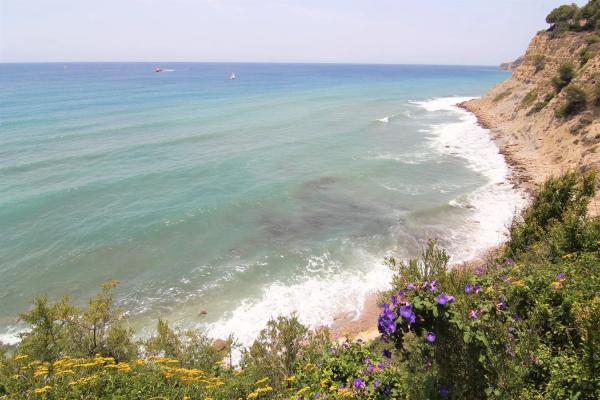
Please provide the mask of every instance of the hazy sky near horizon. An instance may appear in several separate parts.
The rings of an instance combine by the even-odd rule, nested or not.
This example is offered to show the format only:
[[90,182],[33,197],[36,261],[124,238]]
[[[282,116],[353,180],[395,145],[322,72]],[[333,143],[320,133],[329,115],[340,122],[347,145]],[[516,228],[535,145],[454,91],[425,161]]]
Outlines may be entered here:
[[216,61],[271,62],[419,63],[426,64],[496,64],[514,59],[523,53],[534,33],[547,27],[544,20],[549,11],[558,5],[571,2],[566,0],[100,0],[0,0],[0,62],[77,61]]

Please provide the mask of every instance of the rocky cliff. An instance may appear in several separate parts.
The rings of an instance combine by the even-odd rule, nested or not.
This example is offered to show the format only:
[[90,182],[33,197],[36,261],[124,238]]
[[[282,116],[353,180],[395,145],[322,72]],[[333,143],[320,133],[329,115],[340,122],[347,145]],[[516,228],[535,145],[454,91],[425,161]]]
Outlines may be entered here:
[[[464,103],[464,107],[478,116],[481,123],[492,130],[495,139],[501,150],[513,165],[516,173],[516,179],[531,187],[539,185],[548,175],[557,175],[570,170],[584,171],[593,168],[600,169],[600,37],[591,32],[567,32],[557,35],[550,32],[540,32],[532,40],[521,63],[514,71],[511,77],[493,88],[481,98]],[[572,64],[572,78],[560,83],[560,68],[566,64]],[[577,107],[565,114],[565,105],[578,100]],[[590,207],[593,214],[597,214],[600,209],[598,198]],[[573,94],[578,91],[579,97],[573,101]]]
[[514,61],[500,64],[500,69],[503,70],[514,71],[523,61],[523,56],[519,57],[515,60]]

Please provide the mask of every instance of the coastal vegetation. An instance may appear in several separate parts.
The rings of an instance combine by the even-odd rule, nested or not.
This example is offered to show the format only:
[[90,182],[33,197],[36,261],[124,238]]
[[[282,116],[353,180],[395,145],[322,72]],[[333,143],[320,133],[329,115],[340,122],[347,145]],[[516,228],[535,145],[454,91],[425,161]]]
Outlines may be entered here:
[[546,22],[551,24],[550,30],[554,32],[575,31],[587,31],[600,30],[600,0],[590,0],[587,4],[580,8],[577,4],[562,5],[554,9],[546,18]]
[[584,90],[578,86],[573,84],[566,87],[565,92],[565,103],[559,107],[556,111],[556,116],[560,118],[574,115],[586,109],[586,94]]
[[511,91],[509,90],[507,90],[503,92],[498,94],[494,99],[494,102],[498,102],[511,95]]
[[[598,184],[594,173],[570,174],[547,180],[529,207],[513,220],[508,243],[482,263],[448,269],[450,257],[431,240],[419,258],[403,262],[390,257],[386,262],[395,273],[390,291],[381,295],[381,310],[377,323],[381,337],[368,344],[361,341],[332,341],[326,329],[309,330],[293,315],[272,320],[248,349],[229,338],[217,346],[200,331],[178,331],[160,319],[153,337],[137,341],[127,326],[125,314],[115,306],[110,293],[117,282],[108,282],[83,310],[73,305],[67,297],[53,303],[43,297],[35,300],[30,311],[20,315],[31,327],[17,347],[3,352],[0,361],[0,395],[8,399],[332,399],[354,398],[361,399],[598,399],[600,395],[600,217],[591,217],[586,210]],[[233,351],[242,352],[238,363],[231,363]]]

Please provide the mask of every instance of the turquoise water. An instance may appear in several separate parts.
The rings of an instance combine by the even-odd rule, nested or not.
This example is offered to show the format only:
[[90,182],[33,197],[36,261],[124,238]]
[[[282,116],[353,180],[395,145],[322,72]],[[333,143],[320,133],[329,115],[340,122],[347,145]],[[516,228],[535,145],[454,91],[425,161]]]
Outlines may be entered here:
[[[153,64],[0,64],[0,331],[7,342],[18,327],[15,317],[36,294],[47,293],[52,299],[65,293],[81,303],[107,278],[121,281],[115,297],[128,311],[133,325],[142,335],[159,316],[183,327],[203,327],[216,336],[232,331],[248,342],[269,316],[295,311],[308,324],[330,323],[337,313],[358,312],[367,293],[386,286],[390,273],[380,264],[383,255],[413,256],[429,237],[436,237],[461,260],[500,240],[506,223],[522,199],[506,182],[507,167],[485,131],[476,125],[474,117],[452,106],[463,97],[478,96],[508,75],[491,67],[181,63],[161,66],[175,71],[155,73]],[[227,79],[233,71],[238,79]]]

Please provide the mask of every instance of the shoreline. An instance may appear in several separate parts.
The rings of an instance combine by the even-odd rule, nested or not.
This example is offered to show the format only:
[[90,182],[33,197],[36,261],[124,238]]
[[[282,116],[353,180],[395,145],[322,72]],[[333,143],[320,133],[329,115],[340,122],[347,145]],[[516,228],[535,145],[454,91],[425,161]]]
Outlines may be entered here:
[[[526,168],[527,164],[520,162],[510,149],[505,138],[505,133],[498,130],[494,121],[482,108],[475,106],[472,102],[478,98],[472,100],[464,101],[456,104],[457,107],[475,116],[478,125],[488,131],[491,139],[495,143],[508,166],[509,172],[507,179],[514,189],[521,189],[530,197],[536,189],[535,181],[530,171]],[[329,327],[333,340],[338,341],[348,340],[352,341],[361,340],[366,342],[376,339],[379,335],[377,327],[377,318],[380,313],[378,301],[382,291],[369,293],[358,317],[351,319],[343,315],[339,315],[334,318],[334,323]],[[449,264],[449,268],[473,268],[491,257],[506,242],[504,240],[494,246],[484,249],[475,256],[465,261]]]

